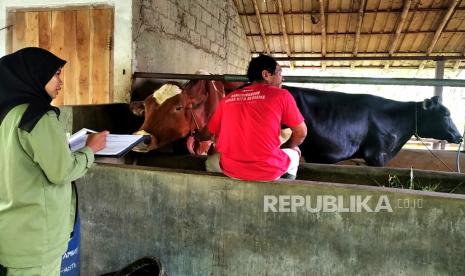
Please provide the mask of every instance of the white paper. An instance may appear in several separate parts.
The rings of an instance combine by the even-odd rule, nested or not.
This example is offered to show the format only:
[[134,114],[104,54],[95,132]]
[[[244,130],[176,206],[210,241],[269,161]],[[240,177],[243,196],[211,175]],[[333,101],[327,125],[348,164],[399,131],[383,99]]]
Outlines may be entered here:
[[[106,147],[105,148],[97,152],[96,151],[96,155],[118,155],[123,152],[129,147],[135,145],[136,142],[142,139],[143,135],[128,135],[112,134],[107,135]],[[88,129],[84,128],[70,136],[68,141],[72,152],[80,149],[84,147],[89,133],[96,133],[95,131]]]
[[69,137],[68,142],[70,146],[71,151],[73,152],[82,148],[86,146],[85,145],[87,139],[88,133],[96,133],[95,131],[85,128],[83,128]]

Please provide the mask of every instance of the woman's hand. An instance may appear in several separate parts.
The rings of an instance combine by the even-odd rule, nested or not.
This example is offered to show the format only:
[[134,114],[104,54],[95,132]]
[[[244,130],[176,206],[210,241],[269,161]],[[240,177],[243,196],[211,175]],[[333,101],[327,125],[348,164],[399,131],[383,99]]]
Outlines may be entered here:
[[89,134],[87,139],[86,142],[86,146],[87,146],[95,153],[105,148],[106,144],[106,140],[107,136],[109,133],[109,131],[101,131],[103,132]]

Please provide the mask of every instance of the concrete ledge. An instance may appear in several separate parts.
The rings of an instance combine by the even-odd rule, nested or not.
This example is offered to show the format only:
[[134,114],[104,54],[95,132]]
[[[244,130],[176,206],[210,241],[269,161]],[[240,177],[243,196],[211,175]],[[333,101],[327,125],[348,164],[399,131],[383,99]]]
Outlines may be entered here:
[[[388,168],[342,165],[335,165],[304,163],[299,166],[297,180],[304,180],[353,184],[384,187],[402,187],[406,189],[410,186],[410,177],[411,173],[410,169],[400,168]],[[135,153],[131,153],[122,160],[109,159],[100,161],[106,163],[110,162],[112,163],[135,164],[150,167],[157,167],[189,170],[205,172],[205,156],[189,156],[191,155],[178,156],[170,154],[154,153],[143,154]],[[414,188],[418,190],[432,190],[440,192],[465,194],[465,174],[420,170],[413,170],[414,182]],[[395,181],[391,178],[396,177]]]
[[[221,176],[175,170],[119,165],[100,164],[92,168],[86,176],[77,181],[80,198],[81,230],[81,269],[83,275],[96,275],[115,270],[140,257],[147,255],[159,256],[170,275],[400,275],[459,275],[465,273],[463,242],[465,238],[465,196],[458,195],[351,185],[303,181],[250,182],[238,181]],[[387,198],[393,211],[367,212],[321,212],[312,213],[301,207],[296,208],[296,212],[264,212],[264,196],[309,196],[314,200],[323,195],[342,198],[347,208],[351,197],[371,198],[368,205],[374,208],[380,198]]]

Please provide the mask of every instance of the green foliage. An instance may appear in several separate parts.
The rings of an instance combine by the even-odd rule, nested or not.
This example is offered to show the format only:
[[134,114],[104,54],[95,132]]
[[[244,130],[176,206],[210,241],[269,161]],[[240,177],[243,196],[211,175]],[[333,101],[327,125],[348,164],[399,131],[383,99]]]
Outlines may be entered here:
[[429,191],[433,192],[438,191],[439,187],[440,187],[440,183],[438,183],[427,185],[423,185],[412,177],[406,181],[402,182],[397,175],[389,175],[388,178],[388,187],[392,188],[409,189],[416,190]]

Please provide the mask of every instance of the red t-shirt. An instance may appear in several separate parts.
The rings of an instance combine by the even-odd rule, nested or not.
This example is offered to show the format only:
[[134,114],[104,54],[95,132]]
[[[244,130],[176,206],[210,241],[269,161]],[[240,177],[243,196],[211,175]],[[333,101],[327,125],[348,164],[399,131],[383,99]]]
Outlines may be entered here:
[[208,125],[209,131],[217,137],[217,150],[220,154],[220,163],[224,173],[228,176],[244,180],[273,180],[284,174],[288,169],[290,162],[288,155],[281,150],[279,136],[282,123],[289,127],[294,127],[303,122],[304,119],[297,107],[294,98],[287,90],[264,84],[254,84],[239,90],[235,90],[222,99]]

